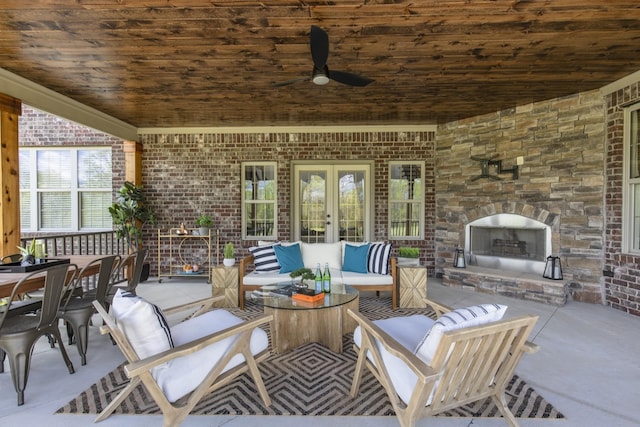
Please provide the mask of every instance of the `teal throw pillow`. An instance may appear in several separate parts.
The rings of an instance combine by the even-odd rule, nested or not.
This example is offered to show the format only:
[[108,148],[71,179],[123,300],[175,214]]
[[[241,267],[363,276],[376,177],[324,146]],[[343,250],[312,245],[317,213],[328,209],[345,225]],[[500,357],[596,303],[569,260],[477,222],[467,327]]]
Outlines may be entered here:
[[368,273],[368,256],[370,245],[369,243],[357,246],[346,244],[345,247],[345,253],[344,258],[343,271],[347,271],[359,273]]
[[284,245],[277,245],[273,246],[277,260],[280,265],[280,273],[288,273],[304,267],[300,246],[300,243],[286,246]]

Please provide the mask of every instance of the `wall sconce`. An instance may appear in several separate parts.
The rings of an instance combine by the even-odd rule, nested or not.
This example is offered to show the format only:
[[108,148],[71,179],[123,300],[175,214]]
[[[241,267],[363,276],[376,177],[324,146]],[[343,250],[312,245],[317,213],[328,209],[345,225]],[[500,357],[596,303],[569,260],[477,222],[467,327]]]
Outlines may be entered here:
[[456,248],[454,256],[454,264],[453,262],[454,267],[459,268],[466,268],[466,262],[465,258],[464,249]]
[[545,278],[555,280],[562,280],[563,278],[562,269],[561,264],[560,257],[556,256],[548,256],[547,258],[543,276]]

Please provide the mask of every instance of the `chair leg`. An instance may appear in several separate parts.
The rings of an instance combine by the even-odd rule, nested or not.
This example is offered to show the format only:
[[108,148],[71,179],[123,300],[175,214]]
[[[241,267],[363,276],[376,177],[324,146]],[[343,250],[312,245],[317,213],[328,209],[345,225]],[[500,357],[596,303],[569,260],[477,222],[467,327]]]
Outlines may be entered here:
[[5,350],[0,349],[0,373],[4,373],[4,363],[6,356],[6,352],[3,351]]
[[67,331],[71,330],[71,335],[75,337],[75,341],[78,352],[81,358],[81,364],[86,366],[86,356],[88,345],[88,325],[94,310],[73,310],[75,311],[70,311],[64,314],[64,319],[67,325]]
[[9,357],[9,362],[12,379],[17,395],[17,405],[20,406],[24,404],[24,392],[28,379],[30,367],[31,354],[31,350],[37,337],[33,337],[33,341],[29,339],[15,339],[5,342],[5,350]]
[[74,339],[75,337],[73,328],[69,321],[65,321],[66,330],[68,339],[68,345],[70,345],[74,344]]
[[50,335],[51,333],[56,338],[59,343],[60,350],[61,354],[70,374],[73,374],[75,371],[72,363],[67,353],[60,334],[59,329],[57,329],[57,325],[54,325],[51,329]]

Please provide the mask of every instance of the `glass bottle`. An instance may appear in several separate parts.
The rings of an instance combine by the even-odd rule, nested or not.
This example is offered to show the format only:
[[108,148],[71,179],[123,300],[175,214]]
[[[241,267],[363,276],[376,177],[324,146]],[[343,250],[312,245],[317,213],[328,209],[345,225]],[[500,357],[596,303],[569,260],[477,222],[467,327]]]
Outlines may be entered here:
[[324,293],[330,293],[331,291],[331,277],[329,268],[328,263],[325,263],[323,278],[323,289]]
[[320,264],[319,262],[317,265],[315,276],[315,291],[318,292],[322,292],[323,288],[323,283],[322,285],[323,279]]

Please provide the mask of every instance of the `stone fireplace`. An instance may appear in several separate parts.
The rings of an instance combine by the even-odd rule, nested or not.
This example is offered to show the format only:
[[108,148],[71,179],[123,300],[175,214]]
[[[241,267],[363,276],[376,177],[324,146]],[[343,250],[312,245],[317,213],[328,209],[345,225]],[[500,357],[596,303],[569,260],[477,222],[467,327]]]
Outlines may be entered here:
[[550,226],[542,222],[521,215],[506,213],[499,213],[470,221],[465,227],[465,247],[468,265],[516,272],[543,275],[546,259],[552,252],[552,231]]

